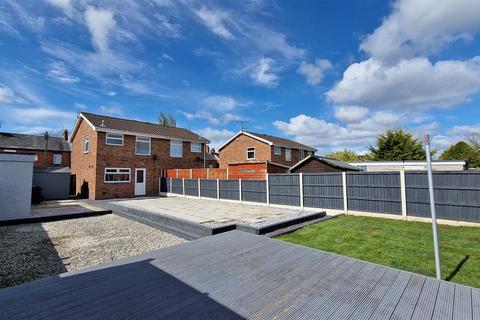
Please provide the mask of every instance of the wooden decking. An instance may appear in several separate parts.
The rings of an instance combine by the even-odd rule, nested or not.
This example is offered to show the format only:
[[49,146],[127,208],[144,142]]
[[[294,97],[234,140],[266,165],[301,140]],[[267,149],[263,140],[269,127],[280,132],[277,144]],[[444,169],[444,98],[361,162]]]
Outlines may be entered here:
[[53,319],[165,319],[239,319],[243,318],[260,319],[444,319],[480,319],[480,290],[352,259],[238,231],[233,231],[221,234],[77,272],[68,273],[6,289],[0,290],[0,319],[44,318]]

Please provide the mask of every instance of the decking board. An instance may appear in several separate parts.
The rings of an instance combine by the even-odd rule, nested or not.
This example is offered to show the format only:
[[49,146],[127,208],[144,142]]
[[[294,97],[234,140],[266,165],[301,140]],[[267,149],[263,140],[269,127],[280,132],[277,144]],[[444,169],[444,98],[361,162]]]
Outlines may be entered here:
[[167,318],[203,319],[208,318],[231,319],[269,319],[273,318],[310,319],[480,319],[480,290],[373,264],[350,258],[237,231],[233,231],[94,267],[0,290],[0,319],[46,318],[53,319],[88,319],[111,318],[150,319]]

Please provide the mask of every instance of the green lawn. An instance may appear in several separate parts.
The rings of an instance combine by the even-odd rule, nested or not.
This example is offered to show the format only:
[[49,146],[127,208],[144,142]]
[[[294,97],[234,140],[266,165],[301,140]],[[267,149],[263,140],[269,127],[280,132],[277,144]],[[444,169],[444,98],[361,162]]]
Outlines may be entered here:
[[[278,237],[278,239],[347,256],[425,275],[435,276],[435,267],[431,223],[401,221],[377,218],[349,216],[341,216],[329,220],[305,227],[293,233]],[[442,275],[443,279],[476,287],[480,287],[480,228],[468,227],[458,227],[439,225],[438,230],[439,235]]]

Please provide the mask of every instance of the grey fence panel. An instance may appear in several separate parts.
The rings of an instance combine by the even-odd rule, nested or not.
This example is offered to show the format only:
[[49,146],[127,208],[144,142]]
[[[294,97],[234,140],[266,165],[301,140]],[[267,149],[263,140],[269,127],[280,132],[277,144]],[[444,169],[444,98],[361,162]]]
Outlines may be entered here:
[[217,182],[218,181],[214,180],[201,179],[200,182],[200,189],[201,197],[216,198],[217,198]]
[[239,197],[239,184],[238,180],[220,180],[219,183],[219,196],[221,199],[240,200]]
[[383,173],[347,173],[347,190],[348,210],[358,211],[373,212],[392,214],[401,214],[401,201],[400,178],[399,172]]
[[182,179],[178,179],[174,178],[170,180],[172,180],[172,188],[171,192],[177,194],[183,194],[183,184]]
[[[433,181],[437,218],[454,220],[458,220],[476,222],[480,222],[480,172],[433,172]],[[408,215],[422,217],[430,217],[430,207],[427,174],[422,172],[408,172],[405,177],[406,183],[407,209]]]
[[56,172],[37,172],[33,171],[33,185],[42,187],[42,196],[44,200],[61,199],[65,199],[69,198],[70,188],[70,172],[65,172],[60,173]]
[[300,206],[300,183],[298,174],[273,174],[269,176],[269,195],[271,204],[278,204],[296,206]]
[[196,179],[185,179],[184,183],[185,187],[185,195],[193,196],[197,196],[199,195],[198,190],[198,180]]
[[242,180],[242,200],[245,201],[257,202],[266,203],[267,201],[266,184],[266,180]]
[[327,173],[323,174],[303,174],[303,184],[304,206],[309,207],[337,209],[343,209],[343,198],[342,175],[341,173]]

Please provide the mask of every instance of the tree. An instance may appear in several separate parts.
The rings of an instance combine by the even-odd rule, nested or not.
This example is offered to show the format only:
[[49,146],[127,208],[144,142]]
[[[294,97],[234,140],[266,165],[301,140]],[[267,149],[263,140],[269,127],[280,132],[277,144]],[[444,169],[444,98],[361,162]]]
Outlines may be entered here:
[[468,165],[472,167],[480,167],[480,153],[476,150],[470,145],[463,141],[460,141],[446,149],[440,157],[440,160],[463,160],[467,161]]
[[163,126],[172,127],[176,127],[176,122],[175,118],[171,115],[163,114],[165,113],[160,113],[159,118],[159,124]]
[[[385,133],[378,135],[376,143],[376,147],[370,145],[369,149],[371,152],[373,160],[401,160],[426,160],[426,155],[422,143],[419,139],[415,138],[413,134],[402,129],[393,130],[389,128]],[[435,154],[435,151],[431,152]]]
[[353,150],[345,149],[344,150],[340,150],[328,153],[324,156],[346,162],[353,161],[359,161],[361,156],[357,155]]
[[480,134],[477,133],[473,133],[467,136],[468,143],[469,143],[471,147],[475,149],[475,151],[479,152],[480,150]]

